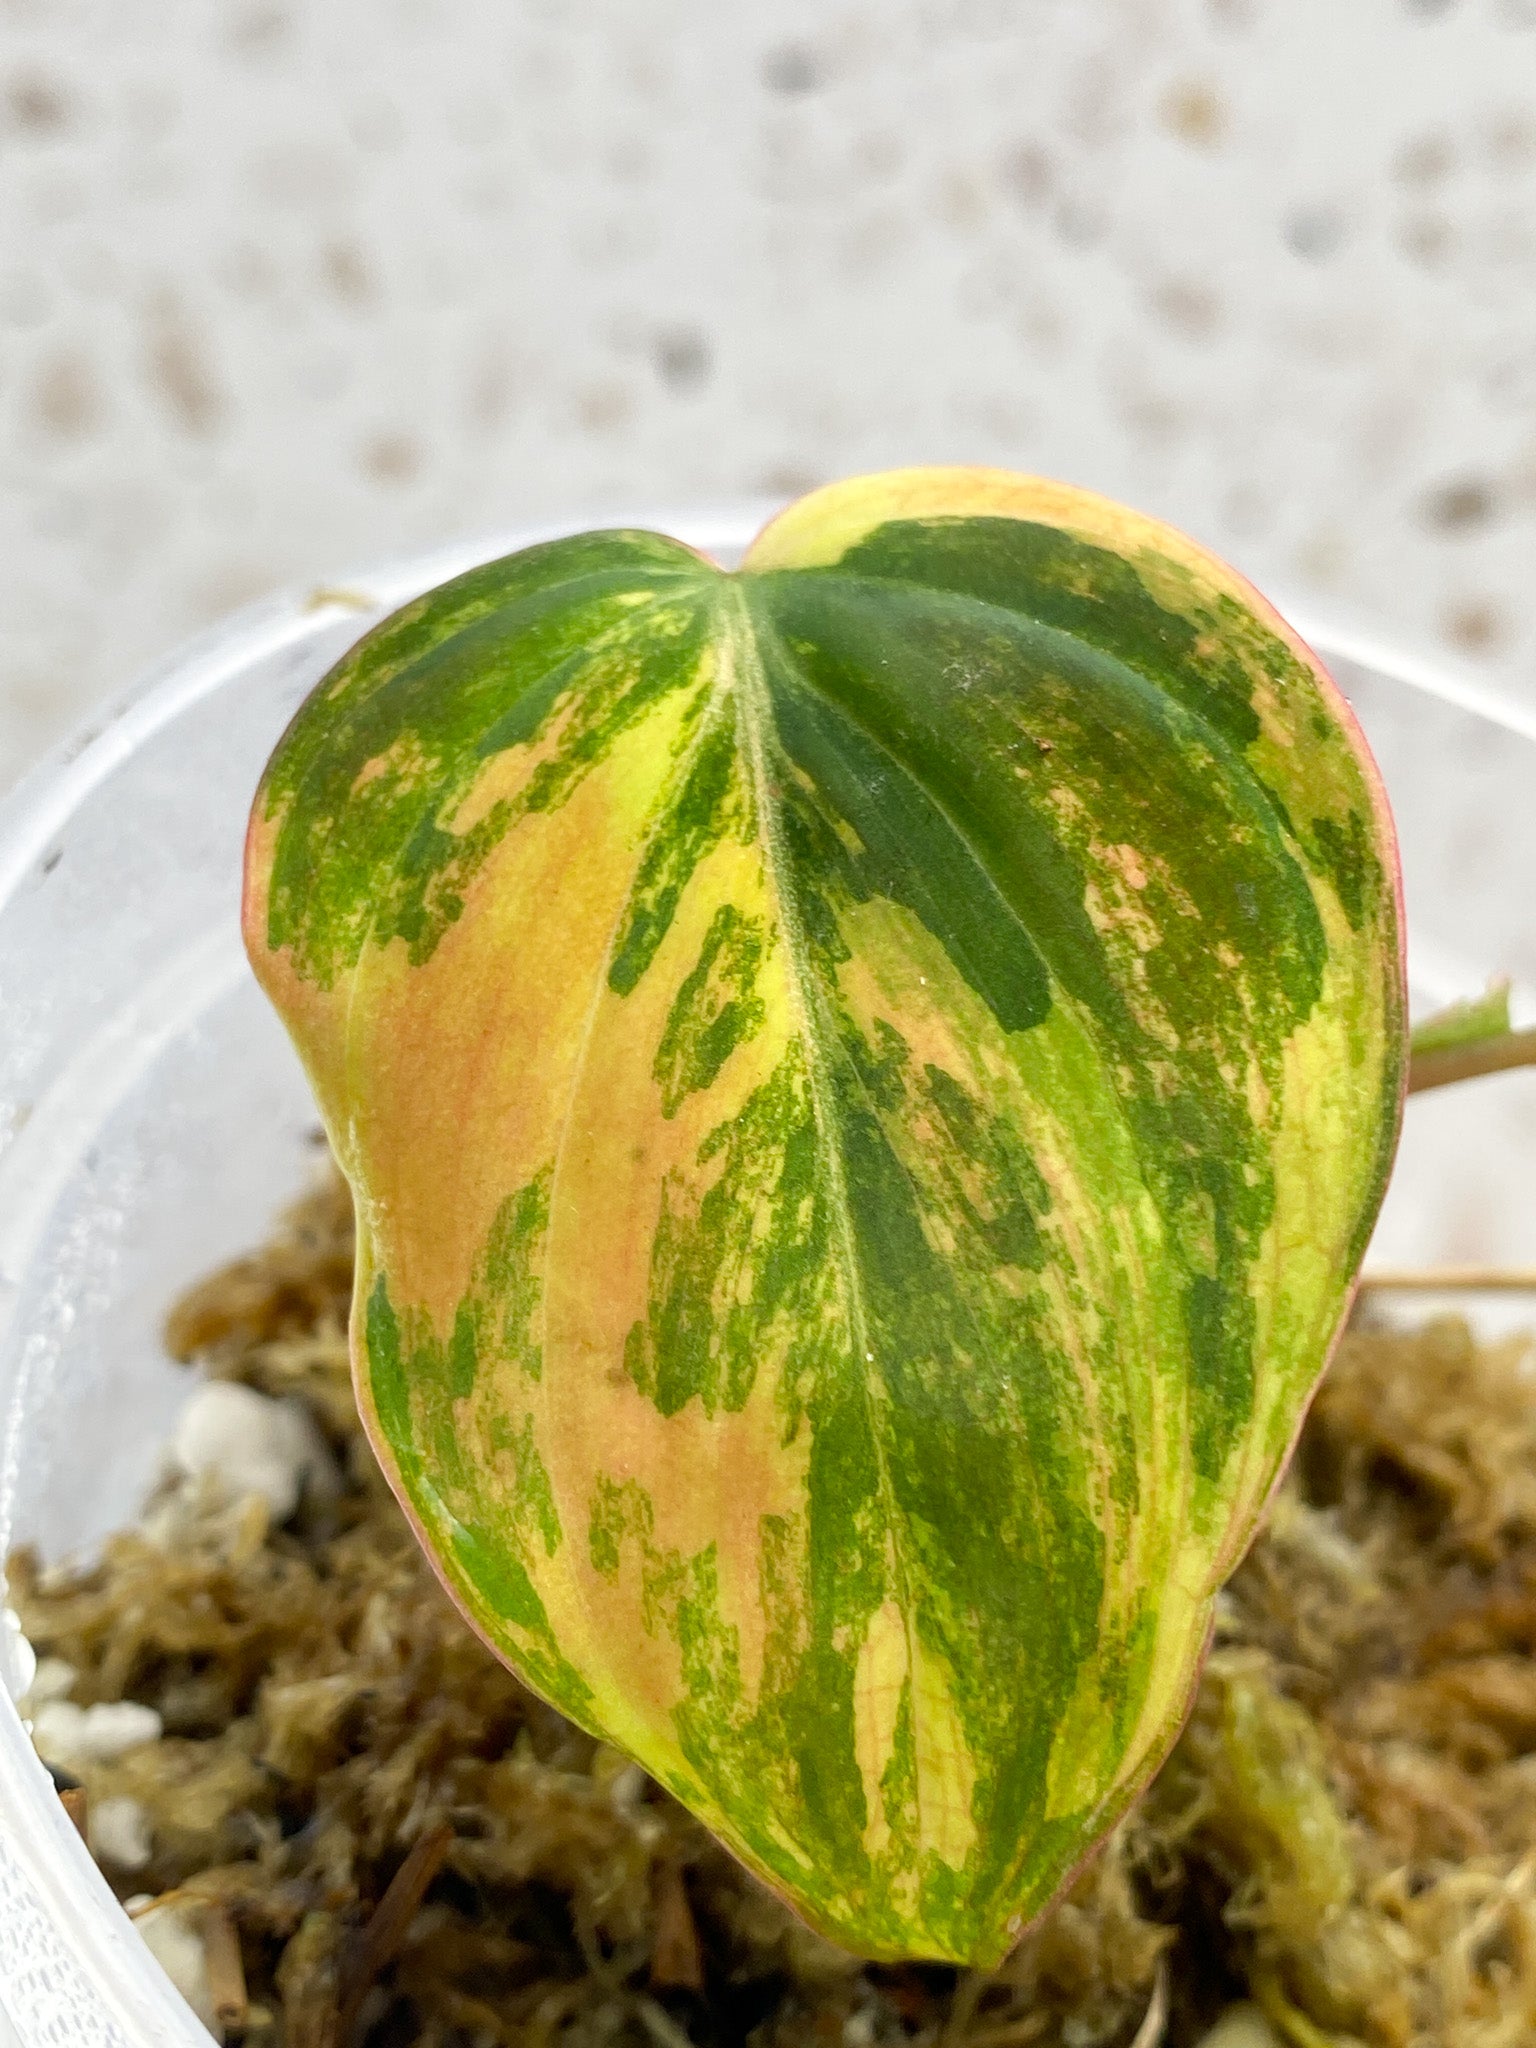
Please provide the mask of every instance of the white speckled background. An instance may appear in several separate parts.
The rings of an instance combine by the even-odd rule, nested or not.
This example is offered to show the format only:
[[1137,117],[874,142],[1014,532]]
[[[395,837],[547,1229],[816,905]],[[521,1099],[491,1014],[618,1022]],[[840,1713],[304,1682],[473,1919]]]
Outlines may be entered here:
[[1515,674],[1536,673],[1536,621],[1525,601],[1536,515],[1536,0],[748,0],[0,0],[0,780],[186,632],[270,586],[520,518],[789,491],[834,473],[917,459],[988,459],[1077,478],[1174,518],[1284,588],[1326,591]]

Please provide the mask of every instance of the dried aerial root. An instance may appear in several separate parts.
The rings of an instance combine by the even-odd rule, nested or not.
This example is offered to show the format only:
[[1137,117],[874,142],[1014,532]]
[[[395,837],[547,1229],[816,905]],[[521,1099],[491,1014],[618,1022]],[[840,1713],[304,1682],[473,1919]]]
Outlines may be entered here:
[[[345,1195],[332,1184],[298,1209],[269,1247],[194,1290],[170,1321],[176,1353],[314,1418],[329,1457],[319,1485],[312,1445],[288,1483],[222,1480],[207,1444],[89,1570],[46,1571],[25,1554],[11,1561],[13,1595],[39,1651],[38,1741],[53,1741],[95,1854],[211,2027],[254,2048],[728,2048],[896,2048],[1187,2048],[1216,2024],[1222,2048],[1513,2048],[1536,2039],[1536,1393],[1528,1346],[1477,1346],[1460,1323],[1352,1332],[1332,1370],[1269,1528],[1223,1598],[1217,1644],[1187,1734],[1152,1791],[1056,1910],[996,1973],[865,1966],[809,1933],[634,1766],[565,1723],[492,1660],[448,1605],[378,1474],[357,1426],[345,1359],[352,1244]],[[122,1701],[145,1711],[94,1720],[92,1708]]]

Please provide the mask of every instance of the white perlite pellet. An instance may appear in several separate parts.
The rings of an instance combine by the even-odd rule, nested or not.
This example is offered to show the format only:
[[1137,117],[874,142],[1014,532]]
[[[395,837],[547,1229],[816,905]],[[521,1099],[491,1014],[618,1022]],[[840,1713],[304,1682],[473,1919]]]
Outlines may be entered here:
[[103,1702],[84,1707],[66,1699],[54,1699],[39,1707],[33,1717],[33,1743],[45,1761],[66,1768],[82,1762],[111,1762],[137,1746],[159,1739],[163,1729],[161,1717],[154,1709],[134,1701]]
[[129,1796],[116,1796],[91,1803],[87,1812],[88,1844],[96,1860],[126,1872],[133,1872],[146,1867],[152,1855],[153,1839],[147,1811],[139,1801]]
[[53,1656],[45,1656],[37,1660],[24,1704],[27,1710],[34,1713],[45,1704],[67,1698],[78,1676],[76,1668],[65,1659]]
[[293,1515],[307,1490],[316,1498],[329,1498],[338,1490],[339,1479],[327,1445],[308,1409],[299,1400],[271,1398],[235,1382],[211,1381],[196,1389],[181,1412],[171,1444],[172,1466],[185,1477],[210,1479],[232,1500],[255,1494],[266,1502],[274,1522],[281,1523]]

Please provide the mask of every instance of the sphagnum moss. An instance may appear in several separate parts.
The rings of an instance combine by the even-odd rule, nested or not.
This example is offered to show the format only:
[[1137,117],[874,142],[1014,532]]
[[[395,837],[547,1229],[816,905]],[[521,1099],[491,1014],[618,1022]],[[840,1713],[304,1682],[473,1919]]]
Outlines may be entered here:
[[[12,1595],[38,1651],[72,1667],[75,1702],[137,1700],[160,1713],[163,1737],[77,1770],[107,1869],[123,1897],[171,1897],[202,1935],[227,2037],[260,2048],[729,2048],[895,2048],[1119,2048],[1151,2030],[1183,2048],[1240,1999],[1261,2007],[1273,2038],[1304,2048],[1361,2040],[1374,2048],[1511,2048],[1536,2036],[1536,1402],[1528,1344],[1479,1345],[1456,1320],[1406,1333],[1356,1324],[1333,1366],[1265,1532],[1223,1597],[1216,1644],[1189,1727],[1165,1772],[1066,1898],[995,1973],[864,1965],[808,1932],[643,1775],[528,1693],[471,1634],[436,1584],[357,1427],[346,1358],[352,1232],[345,1191],[329,1182],[259,1252],[198,1286],[170,1316],[170,1347],[205,1372],[307,1403],[338,1457],[343,1489],[275,1528],[261,1500],[223,1501],[205,1483],[170,1486],[86,1568],[46,1568],[25,1552],[9,1561]],[[133,1872],[109,1861],[129,1799],[149,1823]]]

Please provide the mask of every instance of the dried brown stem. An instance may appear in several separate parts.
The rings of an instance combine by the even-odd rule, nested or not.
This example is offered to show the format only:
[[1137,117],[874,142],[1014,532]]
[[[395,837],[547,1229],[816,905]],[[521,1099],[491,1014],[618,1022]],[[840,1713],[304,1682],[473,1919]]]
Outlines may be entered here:
[[659,1988],[681,1988],[699,1992],[704,1982],[698,1934],[680,1867],[669,1860],[657,1869],[655,1889],[655,1929],[650,1975],[651,1983]]
[[216,2016],[222,2028],[238,2028],[245,2024],[249,2008],[248,1995],[238,1935],[228,1912],[222,1905],[215,1903],[205,1908],[202,1918],[202,1929],[210,1992]]
[[1410,1094],[1464,1080],[1536,1064],[1536,1027],[1458,1046],[1442,1047],[1417,1054],[1411,1059],[1408,1089]]
[[441,1868],[454,1837],[450,1823],[440,1822],[420,1837],[404,1860],[342,1964],[335,2035],[339,2048],[345,2048],[367,1992],[400,1950],[429,1886]]

